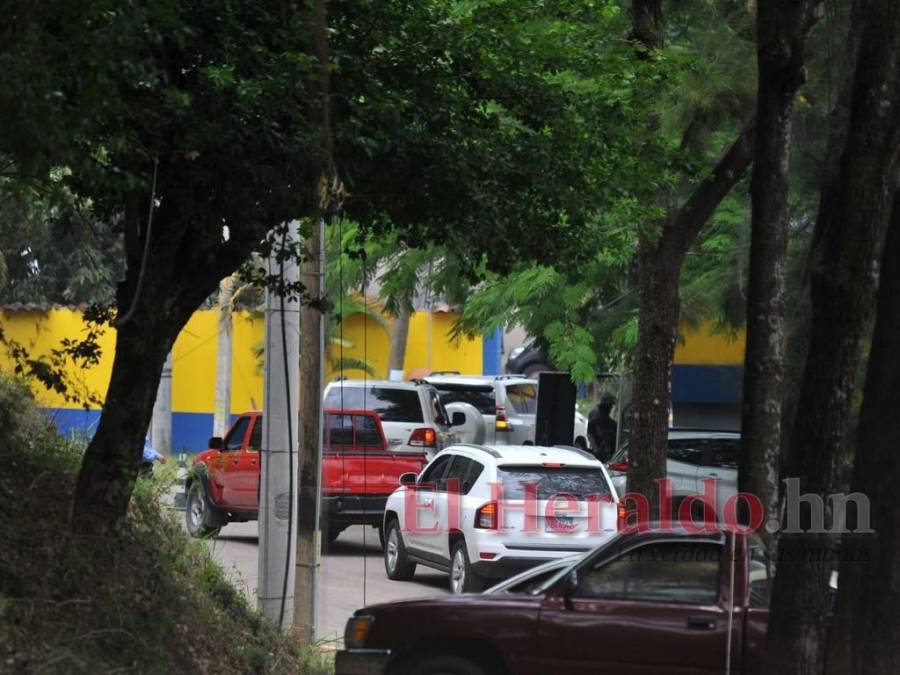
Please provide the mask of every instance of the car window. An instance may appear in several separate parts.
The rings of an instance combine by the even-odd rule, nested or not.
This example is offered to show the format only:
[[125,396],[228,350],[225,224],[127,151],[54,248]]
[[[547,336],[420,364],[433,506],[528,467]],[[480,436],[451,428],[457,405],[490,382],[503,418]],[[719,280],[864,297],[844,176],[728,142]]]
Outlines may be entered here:
[[517,414],[535,414],[537,407],[537,387],[533,384],[515,384],[506,386],[506,396],[507,402]]
[[354,414],[354,420],[356,427],[356,443],[361,446],[378,447],[382,447],[384,443],[375,418],[370,415]]
[[451,455],[441,455],[437,457],[425,471],[418,482],[421,484],[434,484],[437,490],[443,489],[444,485],[442,479],[450,461],[454,457]]
[[489,385],[482,386],[470,385],[459,385],[441,384],[436,386],[442,401],[445,406],[451,403],[461,402],[472,405],[483,415],[494,415],[496,411],[496,399],[493,387]]
[[732,469],[737,470],[737,462],[738,452],[740,448],[740,439],[710,439],[709,444],[709,464],[715,467]]
[[242,416],[229,432],[224,440],[224,450],[229,451],[241,450],[250,419],[248,416]]
[[326,423],[327,446],[340,446],[344,447],[353,445],[353,416],[349,414],[334,414],[330,413],[325,415]]
[[720,562],[723,548],[720,544],[700,543],[665,542],[645,545],[626,552],[612,560],[580,574],[575,597],[588,598],[665,603],[681,603],[701,605],[714,603],[718,599]]
[[469,471],[471,463],[470,458],[459,455],[454,456],[444,480],[448,490],[456,490],[463,493],[463,484]]
[[678,461],[694,465],[700,465],[704,464],[707,446],[707,439],[670,439],[668,442],[668,458],[672,460]]
[[748,572],[749,606],[755,608],[769,608],[772,578],[772,564],[769,560],[762,542],[754,538],[748,538],[749,550]]
[[365,386],[342,386],[338,383],[331,387],[326,397],[325,407],[330,408],[368,410],[377,412],[383,422],[399,422],[422,423],[424,418],[418,392],[413,389],[392,388],[373,385]]
[[538,466],[500,466],[498,472],[503,491],[503,498],[515,500],[525,499],[527,486],[536,483],[537,499],[546,500],[560,494],[573,495],[576,499],[583,500],[589,495],[598,497],[610,494],[610,490],[603,472],[600,468],[563,467],[557,468]]
[[253,426],[248,447],[249,452],[259,452],[261,448],[261,444],[263,425],[263,416],[258,416],[255,420],[254,426]]
[[484,469],[484,465],[475,460],[470,460],[469,470],[463,480],[463,494],[467,494],[475,484],[480,476]]

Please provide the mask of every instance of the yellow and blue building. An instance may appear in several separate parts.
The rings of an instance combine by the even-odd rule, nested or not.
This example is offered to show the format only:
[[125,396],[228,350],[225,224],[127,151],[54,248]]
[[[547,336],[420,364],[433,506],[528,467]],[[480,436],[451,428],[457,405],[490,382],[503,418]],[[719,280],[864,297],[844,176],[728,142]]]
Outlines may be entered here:
[[[684,342],[677,347],[673,377],[673,398],[678,426],[712,426],[720,423],[732,427],[740,399],[744,342],[742,333],[730,341],[706,328],[686,332]],[[218,314],[216,309],[197,310],[179,336],[173,350],[172,401],[172,447],[175,452],[203,450],[212,432],[215,392]],[[451,312],[432,312],[429,322],[428,312],[415,312],[411,318],[404,367],[406,374],[422,369],[456,371],[466,374],[495,374],[500,372],[502,335],[453,339],[452,330],[456,315]],[[24,346],[32,357],[48,356],[64,337],[77,339],[86,329],[80,309],[61,306],[16,305],[0,308],[0,325],[6,338]],[[258,354],[264,339],[263,314],[247,311],[233,313],[231,414],[262,407],[263,399],[262,367]],[[383,321],[359,313],[343,321],[343,356],[365,359],[383,379],[388,375],[391,317],[385,316]],[[61,431],[91,434],[100,416],[100,408],[86,408],[34,383],[34,392],[40,406],[53,417]],[[108,327],[99,339],[102,357],[98,365],[82,370],[71,364],[67,373],[76,393],[92,393],[102,399],[107,387],[114,354],[115,340],[114,329]],[[341,349],[332,345],[326,364],[326,378],[330,380],[339,375],[330,368]],[[13,363],[0,347],[0,371],[11,372]],[[345,370],[342,374],[352,378],[364,376],[362,371]],[[428,336],[432,337],[429,351]]]

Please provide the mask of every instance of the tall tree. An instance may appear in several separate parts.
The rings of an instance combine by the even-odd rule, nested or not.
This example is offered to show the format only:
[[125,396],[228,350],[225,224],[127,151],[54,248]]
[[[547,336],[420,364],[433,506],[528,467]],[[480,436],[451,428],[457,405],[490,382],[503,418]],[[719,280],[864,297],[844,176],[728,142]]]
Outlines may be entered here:
[[[784,312],[789,216],[789,174],[793,111],[796,94],[805,79],[805,54],[807,34],[823,11],[824,0],[807,0],[797,3],[786,3],[775,0],[761,0],[757,5],[757,54],[758,68],[757,129],[750,189],[752,206],[751,244],[747,294],[747,338],[745,360],[742,426],[742,447],[739,456],[739,490],[753,494],[762,499],[766,520],[777,517],[779,456],[780,452],[783,367],[785,345]],[[774,538],[768,529],[762,528],[770,550],[774,550]]]
[[217,6],[215,13],[203,2],[145,3],[112,8],[89,0],[69,2],[11,3],[0,61],[0,117],[11,122],[0,129],[0,153],[11,159],[17,181],[45,185],[55,172],[66,187],[82,199],[90,199],[99,219],[117,223],[124,236],[126,273],[116,292],[116,350],[103,413],[84,457],[74,496],[73,519],[77,532],[111,533],[125,515],[163,363],[180,329],[223,278],[230,275],[273,227],[311,209],[315,203],[313,186],[321,164],[320,141],[304,115],[310,60],[303,55],[309,26],[306,12],[259,2]]
[[323,382],[325,285],[324,236],[324,222],[335,194],[337,177],[333,162],[333,148],[329,99],[330,87],[327,0],[315,0],[312,4],[312,38],[309,51],[315,63],[314,89],[309,108],[309,118],[324,138],[327,160],[315,184],[318,196],[312,232],[306,241],[306,260],[300,269],[305,290],[311,301],[300,308],[300,341],[299,442],[297,486],[298,521],[297,526],[294,631],[301,640],[310,643],[314,638],[318,546],[317,537],[319,498],[318,486],[321,474],[321,456],[323,435],[322,394]]
[[[836,471],[846,452],[846,436],[863,341],[869,326],[877,285],[877,276],[900,137],[900,5],[890,0],[871,0],[866,11],[854,78],[847,135],[835,182],[823,190],[811,257],[812,330],[796,416],[785,453],[786,476],[799,479],[800,492],[817,494],[824,497],[841,487]],[[783,533],[779,540],[779,565],[775,579],[768,635],[768,672],[822,673],[829,599],[828,582],[833,566],[830,555],[834,547],[834,534],[807,532],[797,534]],[[831,526],[831,510],[826,510],[826,528]],[[809,529],[809,518],[800,524]]]
[[869,501],[872,533],[858,533],[842,537],[843,560],[840,570],[835,622],[830,632],[829,673],[881,674],[900,671],[900,611],[900,502],[896,494],[896,486],[900,480],[900,417],[896,413],[896,405],[900,398],[900,353],[895,346],[900,330],[900,190],[894,192],[892,216],[881,266],[876,321],[868,364],[858,431],[851,490],[864,494]]
[[[639,229],[637,249],[639,302],[638,337],[634,360],[634,393],[628,490],[642,494],[649,500],[651,518],[658,513],[658,480],[666,476],[667,415],[671,394],[671,376],[679,319],[679,276],[684,259],[706,222],[734,185],[739,181],[751,164],[754,140],[753,122],[747,124],[707,177],[698,184],[680,208],[668,208],[666,195],[657,196],[663,213],[658,220]],[[663,46],[662,0],[631,0],[632,38],[636,42],[639,58],[652,59]]]

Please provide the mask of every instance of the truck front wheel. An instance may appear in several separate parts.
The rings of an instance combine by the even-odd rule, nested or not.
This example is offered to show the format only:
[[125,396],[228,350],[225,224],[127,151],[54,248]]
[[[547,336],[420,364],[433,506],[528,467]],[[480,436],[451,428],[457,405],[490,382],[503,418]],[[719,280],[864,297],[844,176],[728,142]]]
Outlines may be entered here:
[[217,536],[221,528],[219,515],[214,507],[210,504],[204,488],[200,481],[194,481],[188,489],[185,514],[187,530],[192,537],[199,538],[213,538]]

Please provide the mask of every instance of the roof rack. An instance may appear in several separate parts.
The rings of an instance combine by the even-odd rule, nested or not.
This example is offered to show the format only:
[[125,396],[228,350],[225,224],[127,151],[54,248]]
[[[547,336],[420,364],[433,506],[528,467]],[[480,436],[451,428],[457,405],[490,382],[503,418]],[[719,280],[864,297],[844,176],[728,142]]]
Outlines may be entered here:
[[495,375],[494,378],[495,380],[514,379],[534,379],[530,378],[523,374],[518,374],[508,373],[504,374]]
[[454,370],[442,370],[438,371],[431,371],[427,377],[436,376],[457,375],[461,375],[460,371]]
[[485,452],[495,458],[502,458],[501,454],[492,448],[480,445],[467,443],[454,443],[452,447],[466,447],[464,448],[479,450]]

